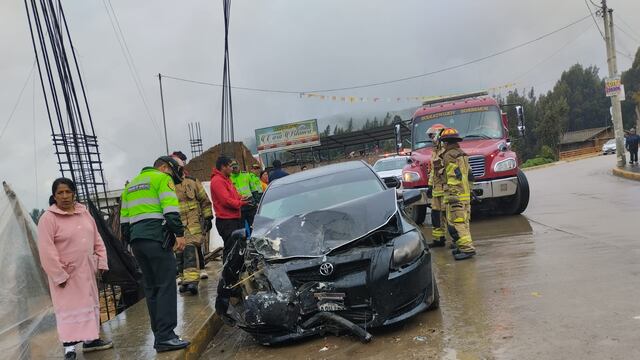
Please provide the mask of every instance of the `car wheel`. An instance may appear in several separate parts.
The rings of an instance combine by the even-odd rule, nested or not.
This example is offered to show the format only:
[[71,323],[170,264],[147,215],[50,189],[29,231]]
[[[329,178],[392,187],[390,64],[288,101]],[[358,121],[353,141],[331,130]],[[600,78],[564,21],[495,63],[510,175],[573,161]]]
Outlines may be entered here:
[[427,205],[415,205],[413,206],[412,207],[412,217],[416,224],[421,225],[423,224],[426,218],[427,209]]
[[432,280],[433,282],[434,288],[433,293],[434,291],[434,298],[431,304],[427,307],[426,311],[430,311],[435,310],[439,308],[439,298],[440,300],[438,287],[434,275]]

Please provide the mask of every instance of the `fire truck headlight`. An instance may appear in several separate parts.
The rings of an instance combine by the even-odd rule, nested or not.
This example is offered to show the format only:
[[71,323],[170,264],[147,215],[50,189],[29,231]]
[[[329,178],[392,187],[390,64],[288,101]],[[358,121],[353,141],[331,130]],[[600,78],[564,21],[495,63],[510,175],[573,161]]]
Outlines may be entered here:
[[517,164],[516,160],[512,158],[508,158],[508,159],[497,162],[494,166],[494,171],[497,172],[502,172],[512,170],[516,168]]
[[403,181],[406,182],[415,182],[420,180],[421,178],[420,174],[416,172],[404,172],[403,175]]

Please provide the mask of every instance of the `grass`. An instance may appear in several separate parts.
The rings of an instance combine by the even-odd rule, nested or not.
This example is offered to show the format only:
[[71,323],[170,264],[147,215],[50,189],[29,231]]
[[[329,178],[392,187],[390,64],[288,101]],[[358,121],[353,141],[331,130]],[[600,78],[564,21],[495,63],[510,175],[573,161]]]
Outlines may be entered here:
[[555,162],[555,160],[538,156],[534,158],[530,159],[523,163],[520,167],[523,168],[533,167]]

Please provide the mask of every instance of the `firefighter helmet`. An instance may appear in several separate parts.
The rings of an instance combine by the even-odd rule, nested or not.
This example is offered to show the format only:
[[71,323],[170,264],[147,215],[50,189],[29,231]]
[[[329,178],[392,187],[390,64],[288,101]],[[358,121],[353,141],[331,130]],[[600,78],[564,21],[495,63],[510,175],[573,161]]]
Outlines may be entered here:
[[426,133],[428,137],[432,139],[435,138],[438,133],[444,129],[445,129],[445,126],[441,124],[437,123],[437,124],[432,125],[427,131]]
[[445,128],[440,134],[440,140],[446,142],[457,142],[462,141],[462,138],[459,133],[455,128]]

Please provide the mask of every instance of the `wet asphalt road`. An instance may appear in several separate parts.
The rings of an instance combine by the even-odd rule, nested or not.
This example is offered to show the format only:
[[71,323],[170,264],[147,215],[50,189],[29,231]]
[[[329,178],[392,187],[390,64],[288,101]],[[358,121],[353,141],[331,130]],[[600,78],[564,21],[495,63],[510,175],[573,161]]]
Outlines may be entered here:
[[317,338],[277,347],[265,347],[257,344],[241,330],[224,327],[202,358],[207,359],[340,359],[352,358],[397,359],[640,359],[640,183],[614,177],[610,171],[616,160],[608,155],[527,172],[531,188],[531,202],[524,216],[477,219],[472,222],[472,231],[479,255],[471,261],[454,262],[449,252],[443,249],[434,249],[434,264],[441,296],[441,309],[424,313],[401,325],[372,332],[375,339],[369,344],[362,344],[350,336]]

